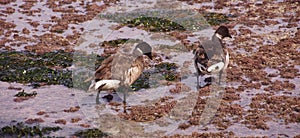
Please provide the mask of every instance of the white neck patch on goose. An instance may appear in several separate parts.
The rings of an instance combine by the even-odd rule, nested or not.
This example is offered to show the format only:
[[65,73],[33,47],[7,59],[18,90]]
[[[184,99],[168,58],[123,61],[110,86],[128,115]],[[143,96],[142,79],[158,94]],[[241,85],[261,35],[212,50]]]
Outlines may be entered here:
[[229,63],[229,52],[226,50],[225,62],[224,69],[226,69],[228,67]]
[[143,51],[139,48],[137,48],[138,51],[142,54],[143,54]]
[[216,32],[216,37],[220,39],[222,39],[222,35],[221,35],[217,33]]

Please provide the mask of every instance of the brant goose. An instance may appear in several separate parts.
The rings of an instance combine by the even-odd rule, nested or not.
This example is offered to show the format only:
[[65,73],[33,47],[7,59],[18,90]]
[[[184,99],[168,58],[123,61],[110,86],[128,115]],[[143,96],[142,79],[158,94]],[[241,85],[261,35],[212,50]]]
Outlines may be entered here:
[[[226,37],[232,38],[227,27],[223,26],[220,26],[215,32],[211,40],[205,41],[197,48],[193,51],[194,55],[194,65],[196,69],[197,75],[197,87],[199,90],[199,76],[203,76],[206,74],[219,73],[219,83],[220,85],[221,77],[223,72],[227,67],[229,63],[229,54],[227,50],[222,42],[222,40]],[[206,78],[205,81],[207,81]]]
[[[129,89],[129,86],[135,82],[139,77],[142,73],[144,69],[144,64],[143,55],[145,55],[152,59],[152,52],[151,54],[152,49],[150,45],[145,42],[140,42],[134,49],[132,53],[133,54],[126,54],[119,52],[113,55],[112,55],[103,61],[102,62],[100,66],[95,72],[95,77],[91,84],[89,90],[93,89],[98,90],[97,96],[96,99],[96,104],[99,104],[99,97],[100,91],[105,90],[111,90],[115,91],[117,90],[123,92],[124,92],[124,100],[123,98],[124,105],[124,109],[125,109],[126,103],[126,95]],[[123,111],[126,112],[125,110]]]

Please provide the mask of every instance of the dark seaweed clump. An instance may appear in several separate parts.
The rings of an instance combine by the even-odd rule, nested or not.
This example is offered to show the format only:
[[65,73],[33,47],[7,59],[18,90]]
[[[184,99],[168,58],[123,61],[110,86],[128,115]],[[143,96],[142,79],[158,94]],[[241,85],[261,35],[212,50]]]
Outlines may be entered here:
[[151,76],[150,72],[145,72],[143,73],[142,73],[140,77],[130,86],[134,91],[137,91],[144,88],[145,89],[150,88],[149,80],[150,74]]
[[72,74],[70,70],[63,69],[72,65],[72,57],[73,57],[72,53],[68,53],[63,51],[50,52],[42,54],[37,54],[29,52],[16,52],[6,51],[0,53],[0,81],[14,82],[25,83],[31,83],[38,87],[40,83],[44,83],[49,85],[54,84],[64,85],[68,87],[72,87],[72,82],[71,78]]
[[150,88],[150,85],[149,80],[151,76],[151,75],[160,76],[163,78],[157,78],[155,79],[162,80],[173,81],[177,81],[179,78],[179,74],[176,70],[178,69],[178,65],[177,67],[176,63],[163,62],[155,66],[155,70],[153,71],[144,71],[140,77],[130,86],[134,91],[137,91],[144,88],[145,89]]
[[35,91],[31,93],[26,93],[23,89],[20,93],[19,91],[15,96],[16,97],[33,97],[37,95],[37,93]]
[[109,136],[107,134],[98,129],[86,129],[88,130],[84,130],[75,132],[74,136],[76,136],[82,138],[91,138],[96,137],[98,138],[105,137]]
[[163,76],[165,80],[170,81],[176,81],[179,77],[178,71],[177,73],[176,71],[178,67],[175,63],[163,62],[159,64],[154,67],[158,70],[158,73],[161,73]]
[[107,45],[111,47],[117,47],[121,44],[127,43],[126,42],[130,39],[122,38],[124,39],[119,39],[107,41],[105,41],[100,45],[103,46],[107,46]]
[[228,21],[228,17],[226,15],[218,13],[204,13],[204,17],[209,24],[212,25],[219,25],[223,23],[226,23]]
[[135,18],[126,22],[126,24],[130,27],[134,27],[141,26],[146,30],[148,30],[154,32],[167,32],[177,30],[184,31],[185,29],[184,27],[177,23],[164,18],[152,17],[141,16],[137,18]]
[[2,127],[0,131],[0,136],[3,137],[32,137],[37,136],[42,137],[51,133],[51,132],[55,132],[62,129],[63,128],[57,127],[40,127],[39,125],[35,126],[28,126],[23,124],[25,123],[21,122],[18,122],[17,124],[9,126]]

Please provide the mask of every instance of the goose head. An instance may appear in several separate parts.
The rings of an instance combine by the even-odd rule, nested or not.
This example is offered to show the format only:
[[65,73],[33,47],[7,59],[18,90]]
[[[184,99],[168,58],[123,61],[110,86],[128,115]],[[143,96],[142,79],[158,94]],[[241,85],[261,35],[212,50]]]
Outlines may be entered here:
[[133,52],[134,55],[140,56],[144,55],[148,56],[152,61],[152,48],[149,44],[145,42],[142,42],[138,44],[135,48]]
[[225,26],[221,26],[216,30],[215,35],[221,40],[227,37],[232,38],[232,37],[229,32],[229,29]]

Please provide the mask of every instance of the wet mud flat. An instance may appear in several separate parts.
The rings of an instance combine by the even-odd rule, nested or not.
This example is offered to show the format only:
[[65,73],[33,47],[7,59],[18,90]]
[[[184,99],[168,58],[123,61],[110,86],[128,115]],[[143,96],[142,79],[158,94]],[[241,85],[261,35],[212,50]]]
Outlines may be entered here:
[[[1,48],[7,52],[7,50],[28,50],[34,53],[55,55],[64,62],[48,59],[49,56],[38,56],[27,54],[11,54],[16,58],[10,61],[12,63],[28,56],[28,60],[20,61],[31,68],[45,70],[41,65],[51,69],[40,74],[54,76],[51,80],[39,78],[28,80],[3,80],[11,83],[1,82],[1,105],[6,108],[1,108],[1,127],[12,125],[11,121],[23,122],[28,125],[50,126],[54,127],[58,126],[63,129],[51,132],[49,136],[61,136],[72,135],[77,131],[95,128],[104,132],[102,136],[115,137],[135,136],[142,137],[282,137],[299,137],[300,127],[300,101],[299,54],[300,50],[299,43],[300,39],[299,18],[300,11],[298,2],[220,2],[216,3],[191,1],[173,1],[172,8],[182,7],[195,10],[204,16],[213,29],[221,25],[227,25],[234,39],[225,40],[226,45],[230,50],[230,64],[227,73],[226,87],[216,112],[211,121],[204,126],[199,123],[209,99],[212,85],[196,90],[194,70],[192,62],[193,55],[191,50],[199,44],[199,40],[207,39],[211,35],[191,31],[183,30],[178,27],[173,30],[161,31],[155,31],[155,26],[145,26],[149,18],[136,18],[130,21],[130,25],[107,21],[100,17],[93,18],[100,13],[121,10],[126,12],[143,7],[148,10],[152,7],[166,9],[170,4],[164,1],[158,2],[154,1],[132,2],[126,5],[124,1],[108,3],[60,2],[1,2],[2,6],[1,23],[7,27],[1,29]],[[93,68],[101,63],[104,58],[115,52],[122,43],[126,43],[123,38],[138,39],[142,37],[155,48],[154,61],[145,61],[149,66],[140,79],[132,88],[137,91],[130,93],[128,113],[123,113],[122,102],[119,95],[114,95],[114,99],[110,103],[103,100],[101,105],[94,105],[95,94],[87,93],[83,90],[72,89],[73,85],[69,85],[69,81],[53,83],[57,79],[66,81],[72,69],[73,55],[52,51],[61,50],[75,53],[85,46],[100,53],[98,57],[100,62],[88,68]],[[45,12],[38,6],[46,6],[53,16],[41,16]],[[10,74],[25,74],[31,71],[26,68],[21,71]],[[25,28],[15,22],[20,21],[30,24]],[[4,65],[4,61],[0,66],[7,70],[12,69]],[[88,83],[79,85],[87,87]],[[37,22],[41,24],[33,27]],[[106,31],[111,31],[108,36]],[[105,92],[100,96],[106,96]]]

